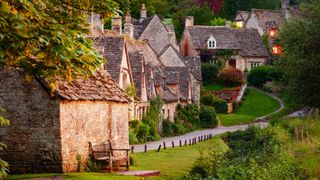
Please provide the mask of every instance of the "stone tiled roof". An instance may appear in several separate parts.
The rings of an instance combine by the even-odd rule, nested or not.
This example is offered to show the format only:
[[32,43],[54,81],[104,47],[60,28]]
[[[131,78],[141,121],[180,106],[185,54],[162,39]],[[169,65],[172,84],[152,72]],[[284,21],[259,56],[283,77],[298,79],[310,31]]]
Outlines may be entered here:
[[241,20],[246,21],[248,19],[250,12],[248,11],[238,11],[238,15],[242,18],[240,19],[235,19],[237,20]]
[[191,72],[195,78],[196,79],[200,81],[202,80],[201,63],[200,57],[199,56],[197,57],[187,57],[183,58],[183,59],[185,63],[189,68]]
[[164,71],[165,83],[168,84],[178,84],[180,80],[180,75],[179,71],[176,71],[176,69],[169,68],[165,68]]
[[238,40],[241,47],[240,54],[241,56],[248,57],[267,57],[270,55],[269,54],[266,48],[265,48],[260,35],[257,29],[246,29],[242,28],[244,29],[235,29],[233,30],[235,35]]
[[181,96],[179,97],[185,99],[188,97],[189,97],[189,92],[190,78],[189,71],[187,67],[166,67],[166,71],[178,72],[179,74],[180,91]]
[[149,24],[153,18],[154,16],[150,17],[148,17],[140,22],[141,21],[132,18],[132,23],[134,26],[134,37],[135,39],[139,39],[139,38],[143,32]]
[[105,67],[105,68],[116,81],[119,82],[120,71],[121,67],[121,62],[123,53],[124,45],[124,38],[115,36],[113,37],[109,36],[111,37],[99,37],[93,38],[96,47],[103,47],[104,51],[103,54],[107,61]]
[[132,72],[134,87],[135,85],[137,96],[140,97],[141,97],[141,91],[143,76],[144,76],[143,72],[144,60],[143,54],[140,50],[139,52],[130,52],[129,55],[129,59],[131,63]]
[[60,98],[68,100],[98,100],[107,101],[124,102],[128,102],[128,98],[126,94],[118,87],[116,82],[112,78],[106,71],[101,69],[96,71],[93,76],[91,76],[88,78],[83,77],[79,77],[79,79],[75,80],[70,83],[60,78],[57,79],[56,86],[55,95]]
[[252,9],[250,15],[251,16],[252,16],[253,12],[256,16],[260,27],[263,29],[264,33],[267,33],[267,29],[266,24],[269,22],[273,21],[279,27],[277,28],[281,28],[283,24],[285,21],[285,15],[283,11],[277,10],[272,10],[256,9]]
[[165,102],[176,102],[180,99],[176,96],[178,95],[176,95],[167,88],[163,91],[163,97],[162,97]]
[[190,34],[191,38],[193,44],[196,49],[206,49],[207,47],[207,41],[212,35],[216,40],[216,49],[240,49],[239,43],[238,42],[231,29],[226,27],[208,26],[192,26],[187,28]]

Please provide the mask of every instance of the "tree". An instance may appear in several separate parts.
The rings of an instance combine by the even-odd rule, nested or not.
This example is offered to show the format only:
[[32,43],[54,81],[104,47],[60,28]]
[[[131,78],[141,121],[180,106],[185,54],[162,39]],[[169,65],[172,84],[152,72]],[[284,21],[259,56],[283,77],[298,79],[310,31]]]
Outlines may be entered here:
[[290,99],[299,104],[320,108],[320,73],[319,69],[320,65],[320,30],[320,0],[311,0],[310,3],[301,3],[301,9],[303,14],[303,18],[293,18],[285,24],[284,28],[281,30],[279,38],[283,48],[283,53],[280,59],[279,66],[285,74],[285,77],[282,84]]
[[[2,179],[7,175],[8,169],[8,163],[4,161],[1,158],[0,160],[0,179]],[[5,116],[6,111],[0,107],[0,127],[7,126],[11,123],[9,121]],[[5,147],[6,149],[6,145],[0,142],[0,151],[2,151]]]
[[98,0],[0,0],[0,63],[10,67],[16,67],[24,69],[27,74],[27,79],[31,79],[35,75],[47,79],[50,83],[50,87],[54,90],[54,79],[59,76],[70,81],[78,75],[91,75],[104,61],[93,48],[92,43],[86,36],[89,32],[88,25],[86,21],[86,15],[92,13],[99,13],[104,17],[108,17],[118,8],[118,4],[112,0],[106,0],[102,1]]

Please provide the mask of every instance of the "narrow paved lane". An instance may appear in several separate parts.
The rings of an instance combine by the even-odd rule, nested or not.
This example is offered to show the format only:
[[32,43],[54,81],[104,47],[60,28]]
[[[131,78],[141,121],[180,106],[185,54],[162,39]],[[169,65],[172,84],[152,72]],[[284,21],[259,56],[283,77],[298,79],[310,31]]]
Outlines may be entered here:
[[[246,129],[250,125],[237,125],[235,126],[223,127],[223,126],[215,128],[210,129],[206,129],[198,131],[196,131],[182,135],[173,137],[164,138],[160,140],[146,143],[147,144],[142,144],[134,145],[134,152],[144,152],[145,145],[147,145],[147,150],[154,150],[158,149],[159,145],[162,145],[161,149],[162,147],[163,149],[163,142],[165,142],[167,147],[171,148],[172,146],[172,141],[174,141],[175,146],[179,146],[179,142],[181,139],[183,146],[186,139],[187,140],[189,144],[189,139],[196,138],[198,143],[198,137],[206,135],[210,135],[215,136],[222,134],[226,132],[232,132],[238,130],[242,130]],[[256,125],[261,126],[265,126],[268,124],[264,122],[260,122],[258,123],[253,124]]]
[[[154,150],[158,149],[159,145],[162,145],[161,149],[162,147],[163,149],[163,142],[165,142],[167,147],[171,148],[172,147],[172,143],[173,141],[175,146],[179,146],[180,141],[181,139],[183,146],[186,139],[187,140],[188,144],[190,139],[197,138],[197,143],[198,141],[198,137],[204,136],[205,135],[209,135],[216,136],[222,134],[226,132],[231,132],[239,130],[243,130],[247,128],[248,128],[249,125],[237,125],[235,126],[224,127],[222,126],[210,129],[206,129],[198,131],[196,131],[182,135],[173,137],[164,138],[160,140],[151,142],[144,144],[133,145],[134,151],[135,152],[144,152],[145,148],[145,145],[147,145],[147,150]],[[271,93],[267,93],[256,88],[252,87],[249,87],[255,89],[260,92],[268,95],[279,102],[280,104],[280,108],[276,111],[267,115],[260,117],[256,118],[256,120],[262,120],[271,115],[276,113],[280,111],[285,107],[283,101],[279,98]],[[258,123],[254,123],[254,125],[263,126],[263,127],[267,126],[268,122],[256,122]]]

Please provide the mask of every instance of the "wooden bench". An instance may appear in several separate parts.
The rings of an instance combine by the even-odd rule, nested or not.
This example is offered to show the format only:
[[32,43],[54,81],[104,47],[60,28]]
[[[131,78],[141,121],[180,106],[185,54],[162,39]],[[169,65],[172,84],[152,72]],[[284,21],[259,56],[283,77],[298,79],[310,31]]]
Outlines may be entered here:
[[[111,142],[108,140],[109,141],[100,144],[89,142],[90,152],[94,160],[95,159],[97,161],[104,161],[108,163],[108,168],[111,173],[112,169],[112,166],[113,162],[117,162],[124,161],[126,162],[125,165],[118,165],[121,167],[126,167],[126,170],[129,170],[129,164],[130,166],[129,157],[129,153],[130,149],[118,149],[112,148]],[[114,156],[114,152],[116,151],[123,152],[123,150],[126,154],[124,156],[116,157]]]

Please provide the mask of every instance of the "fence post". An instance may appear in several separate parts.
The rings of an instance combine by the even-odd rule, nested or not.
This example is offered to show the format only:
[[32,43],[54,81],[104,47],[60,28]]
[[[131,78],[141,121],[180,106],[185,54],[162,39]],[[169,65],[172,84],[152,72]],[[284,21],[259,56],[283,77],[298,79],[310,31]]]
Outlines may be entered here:
[[134,146],[131,146],[131,152],[134,153]]
[[187,140],[185,140],[185,146],[187,146]]
[[179,141],[179,145],[181,148],[182,144],[182,141],[180,139]]
[[189,139],[189,147],[191,144],[191,139]]
[[301,140],[303,143],[304,137],[304,130],[301,130]]
[[172,142],[172,148],[174,148],[175,147],[174,142],[173,140]]
[[146,154],[147,150],[147,145],[145,143],[145,148],[144,149],[146,150],[144,150]]
[[161,143],[158,148],[157,152],[160,152],[161,147]]
[[166,144],[164,140],[163,144],[164,146],[164,151],[166,148]]
[[309,144],[309,133],[307,129],[306,134],[306,143]]

